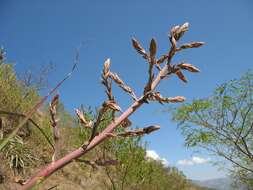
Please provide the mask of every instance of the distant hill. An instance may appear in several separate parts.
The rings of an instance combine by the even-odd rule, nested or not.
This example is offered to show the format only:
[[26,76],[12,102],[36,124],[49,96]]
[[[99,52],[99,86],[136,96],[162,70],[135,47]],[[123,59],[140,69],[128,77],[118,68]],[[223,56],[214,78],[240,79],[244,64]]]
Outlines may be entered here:
[[211,188],[217,190],[231,190],[231,187],[230,186],[232,182],[229,178],[216,178],[218,179],[202,180],[193,180],[194,183],[200,186]]

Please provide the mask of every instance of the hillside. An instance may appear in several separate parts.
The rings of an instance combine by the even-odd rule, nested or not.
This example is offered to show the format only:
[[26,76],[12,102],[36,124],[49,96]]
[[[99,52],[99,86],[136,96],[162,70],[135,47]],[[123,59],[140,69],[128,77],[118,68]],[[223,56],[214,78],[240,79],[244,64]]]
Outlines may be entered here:
[[204,180],[198,181],[200,180],[194,180],[193,182],[200,186],[212,188],[218,190],[230,190],[231,188],[230,186],[232,182],[231,181],[229,178],[218,178],[216,179]]

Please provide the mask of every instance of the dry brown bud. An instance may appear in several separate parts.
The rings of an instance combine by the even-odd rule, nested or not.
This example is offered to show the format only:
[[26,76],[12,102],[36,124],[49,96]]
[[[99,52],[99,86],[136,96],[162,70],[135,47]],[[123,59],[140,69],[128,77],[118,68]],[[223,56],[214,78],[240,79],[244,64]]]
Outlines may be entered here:
[[183,36],[186,31],[188,31],[189,27],[189,23],[188,22],[184,23],[184,24],[180,26],[176,26],[172,28],[171,32],[171,36],[172,38],[174,37],[177,42],[182,36]]
[[189,27],[189,23],[187,22],[185,23],[181,26],[180,27],[179,31],[181,32],[185,32],[188,31]]
[[173,27],[172,26],[171,32],[170,30],[171,36],[174,36],[172,35],[176,33],[176,32],[180,27],[181,26],[177,25]]
[[186,100],[185,97],[181,96],[177,96],[175,97],[167,98],[167,101],[170,102],[175,103],[180,102],[184,102]]
[[149,48],[150,52],[150,57],[153,58],[155,57],[157,51],[157,47],[156,42],[154,38],[153,37],[150,43],[150,50]]
[[160,126],[156,125],[152,125],[154,126],[144,127],[146,128],[141,128],[129,131],[124,132],[122,133],[118,133],[117,136],[121,137],[125,137],[140,136],[146,134],[148,134],[152,132],[160,129]]
[[110,58],[106,59],[106,61],[104,62],[104,66],[103,73],[104,77],[108,77],[107,76],[109,72],[110,62]]
[[162,104],[165,103],[174,103],[181,102],[185,101],[185,98],[181,96],[171,97],[168,98],[162,97],[163,96],[159,93],[161,92],[156,92],[151,94],[150,93],[149,100],[156,101],[157,101]]
[[160,93],[161,92],[157,92],[150,94],[149,99],[149,100],[156,101],[160,102],[159,103],[163,104],[164,101],[165,103],[165,98],[162,97]]
[[200,47],[206,43],[203,42],[194,42],[190,43],[184,44],[179,48],[179,50],[184,49],[192,48],[196,48]]
[[56,94],[53,98],[50,104],[51,107],[54,108],[55,108],[58,103],[59,99],[59,94]]
[[50,103],[50,114],[53,121],[53,122],[57,122],[55,118],[56,112],[56,107],[59,101],[59,94],[55,95]]
[[86,127],[88,128],[92,128],[92,124],[91,120],[90,122],[86,120],[83,114],[80,110],[76,109],[75,110],[76,114],[78,118],[81,123],[82,124]]
[[187,79],[186,78],[180,70],[177,70],[175,73],[179,78],[180,79],[184,82],[187,82]]
[[181,69],[187,70],[191,72],[200,72],[200,70],[196,67],[190,64],[185,63],[181,63],[181,64],[176,65]]
[[149,57],[149,55],[148,55],[143,47],[141,47],[140,43],[135,39],[133,37],[132,42],[132,44],[133,46],[139,54],[141,54],[144,59],[148,59]]
[[119,87],[120,87],[126,92],[130,94],[134,100],[137,100],[136,96],[134,92],[130,87],[126,85],[122,79],[120,79],[120,77],[115,73],[109,72],[108,75],[111,79],[115,81],[115,83],[119,85]]

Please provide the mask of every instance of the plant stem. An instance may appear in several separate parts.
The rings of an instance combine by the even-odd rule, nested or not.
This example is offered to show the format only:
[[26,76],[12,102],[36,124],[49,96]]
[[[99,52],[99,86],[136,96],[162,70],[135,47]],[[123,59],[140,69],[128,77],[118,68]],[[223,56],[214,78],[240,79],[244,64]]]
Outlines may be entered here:
[[[141,97],[136,101],[123,113],[114,121],[102,132],[97,136],[96,135],[85,149],[81,147],[66,155],[62,158],[48,165],[43,169],[42,169],[36,174],[28,180],[27,181],[20,189],[21,190],[25,190],[29,189],[39,182],[39,181],[43,180],[58,170],[71,162],[76,159],[80,157],[88,152],[107,138],[108,138],[108,133],[111,133],[120,123],[126,119],[133,113],[143,104],[146,97],[145,95]],[[160,82],[168,73],[168,67],[166,64],[161,71],[158,74],[151,86],[151,91],[153,91]]]

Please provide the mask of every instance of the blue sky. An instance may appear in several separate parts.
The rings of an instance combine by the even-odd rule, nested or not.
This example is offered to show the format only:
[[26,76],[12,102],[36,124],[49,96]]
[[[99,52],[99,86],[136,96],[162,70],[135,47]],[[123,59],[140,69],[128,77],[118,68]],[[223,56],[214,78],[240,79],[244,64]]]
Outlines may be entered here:
[[[105,97],[103,88],[100,82],[100,75],[103,63],[106,58],[111,57],[112,70],[116,72],[140,95],[147,78],[147,65],[141,57],[131,48],[131,38],[136,37],[144,47],[148,47],[149,42],[152,37],[156,38],[158,45],[158,55],[165,53],[169,47],[168,32],[171,27],[186,22],[190,22],[190,31],[183,37],[182,42],[195,41],[206,41],[206,46],[199,49],[188,50],[176,57],[173,62],[185,61],[193,64],[201,68],[201,73],[197,74],[186,73],[189,84],[184,84],[175,77],[163,82],[158,88],[164,96],[170,96],[181,95],[187,97],[188,101],[194,98],[209,96],[214,88],[219,84],[231,79],[240,77],[243,73],[252,68],[251,60],[253,44],[253,2],[249,0],[187,0],[175,1],[165,0],[147,1],[141,0],[117,1],[79,0],[69,1],[65,0],[45,1],[28,0],[22,1],[2,0],[0,4],[0,43],[7,52],[8,60],[15,63],[16,70],[21,73],[30,68],[39,67],[51,62],[56,66],[49,76],[51,86],[57,82],[70,70],[75,54],[75,50],[81,43],[85,43],[80,51],[80,62],[78,69],[59,91],[61,98],[67,109],[71,111],[82,104],[98,107]],[[161,112],[164,107],[154,103],[144,106],[130,119],[138,126],[145,126],[151,124],[158,124],[162,126],[161,130],[144,138],[150,143],[148,149],[155,151],[162,159],[166,159],[170,164],[176,166],[192,179],[206,179],[224,176],[225,172],[219,171],[205,160],[210,160],[210,155],[204,152],[198,153],[186,149],[183,145],[184,141],[175,123],[171,122],[169,114]],[[122,108],[126,109],[131,102],[130,98],[115,87],[114,92]]]

